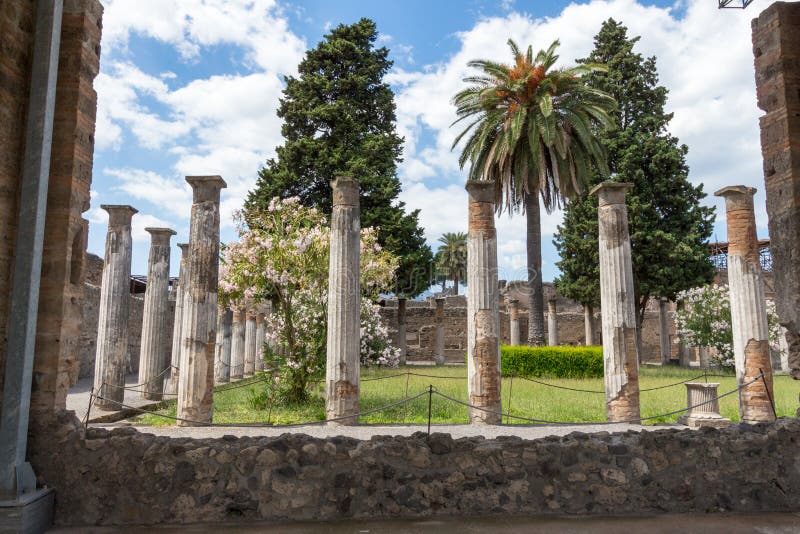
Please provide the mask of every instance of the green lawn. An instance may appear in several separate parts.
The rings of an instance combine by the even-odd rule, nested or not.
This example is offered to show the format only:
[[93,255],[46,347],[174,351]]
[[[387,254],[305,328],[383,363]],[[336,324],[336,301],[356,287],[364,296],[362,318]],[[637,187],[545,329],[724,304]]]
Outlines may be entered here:
[[[542,382],[570,388],[597,391],[593,393],[564,390],[515,378],[504,377],[502,390],[503,412],[536,419],[563,422],[594,422],[606,420],[602,379],[536,379]],[[448,367],[411,367],[400,369],[364,369],[361,376],[361,412],[366,412],[427,391],[430,384],[437,391],[466,402],[466,367]],[[249,385],[226,391],[217,391],[214,396],[214,423],[258,423],[289,424],[324,420],[324,390],[321,384],[314,389],[312,401],[303,406],[274,406],[272,411],[253,409],[248,399],[263,387],[262,383],[254,382]],[[643,367],[640,372],[642,418],[686,408],[686,389],[682,384],[652,391],[646,389],[673,384],[703,374],[698,370]],[[361,417],[361,422],[374,424],[401,423],[427,423],[429,398],[427,394],[405,405]],[[800,383],[784,375],[775,376],[775,400],[779,416],[794,416],[797,408]],[[467,408],[434,395],[432,399],[432,423],[468,423]],[[721,414],[738,422],[738,398],[735,393],[720,399]],[[736,382],[733,376],[708,378],[708,382],[718,382],[720,395],[735,389]],[[171,420],[148,414],[136,418],[137,422],[155,425],[174,424]],[[651,424],[676,421],[678,414],[646,421]],[[174,416],[177,408],[173,402],[158,413]],[[525,421],[512,419],[510,423],[529,424]],[[406,371],[417,374],[426,376],[407,376]]]

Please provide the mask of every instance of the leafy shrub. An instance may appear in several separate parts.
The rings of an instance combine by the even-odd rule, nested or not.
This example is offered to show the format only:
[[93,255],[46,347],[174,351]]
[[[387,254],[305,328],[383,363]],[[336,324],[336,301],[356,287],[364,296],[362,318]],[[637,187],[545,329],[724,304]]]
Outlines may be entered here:
[[501,349],[501,369],[503,375],[562,378],[591,378],[604,377],[604,368],[602,346],[552,346],[536,347],[503,345]]

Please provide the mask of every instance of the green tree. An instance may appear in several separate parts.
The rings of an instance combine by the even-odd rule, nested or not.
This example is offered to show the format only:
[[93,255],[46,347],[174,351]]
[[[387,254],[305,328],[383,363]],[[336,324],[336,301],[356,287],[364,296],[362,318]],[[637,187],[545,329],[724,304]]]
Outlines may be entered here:
[[400,258],[396,291],[412,298],[427,288],[432,255],[419,225],[418,210],[406,213],[403,202],[397,200],[401,186],[395,170],[401,160],[402,138],[397,135],[394,95],[383,79],[392,65],[385,47],[375,48],[374,44],[378,35],[374,21],[362,19],[354,24],[335,27],[314,49],[309,50],[299,66],[299,77],[287,77],[277,116],[283,119],[282,132],[285,143],[277,148],[277,158],[269,160],[259,172],[255,189],[249,193],[245,206],[246,211],[265,208],[273,197],[285,198],[297,196],[304,205],[316,207],[329,216],[332,210],[330,181],[340,175],[350,175],[358,180],[361,188],[361,221],[363,227],[375,227],[378,232],[378,243]]
[[[633,50],[639,37],[628,38],[626,27],[610,18],[603,25],[594,41],[595,47],[591,54],[578,62],[589,64],[601,62],[609,67],[606,72],[592,72],[586,80],[593,88],[613,94],[620,106],[614,117],[620,128],[603,132],[600,138],[608,153],[608,164],[614,181],[634,183],[627,199],[637,317],[640,326],[649,298],[674,299],[679,291],[709,283],[713,278],[714,270],[709,258],[707,241],[713,231],[714,208],[700,206],[699,202],[706,196],[701,185],[693,186],[688,179],[689,170],[685,160],[688,149],[666,130],[673,115],[664,111],[668,90],[659,84],[655,57],[644,58]],[[566,204],[564,220],[553,240],[562,257],[558,265],[562,274],[555,282],[560,293],[586,304],[597,304],[599,292],[597,211],[597,199],[593,196],[583,195]],[[592,186],[604,179],[598,172],[591,177]]]
[[[436,254],[436,261],[437,271],[444,273],[446,279],[452,280],[454,284],[454,294],[458,295],[459,289],[459,282],[466,280],[467,254],[467,234],[462,232],[449,233],[449,232],[444,234],[438,239],[441,244]],[[443,279],[443,291],[445,284]]]
[[541,271],[541,231],[539,195],[547,212],[560,206],[565,198],[569,198],[582,191],[584,182],[595,167],[606,171],[605,153],[595,134],[596,130],[612,126],[610,114],[615,108],[614,100],[607,94],[584,83],[585,76],[604,67],[589,64],[568,68],[555,69],[557,41],[534,57],[530,45],[524,55],[513,40],[508,40],[515,63],[510,66],[487,60],[470,61],[469,65],[478,69],[481,74],[464,79],[470,85],[455,96],[458,118],[456,122],[471,121],[454,142],[453,148],[466,138],[459,162],[462,167],[470,162],[469,178],[494,181],[497,210],[524,211],[527,219],[527,264],[530,301],[528,344],[544,345],[544,313]]

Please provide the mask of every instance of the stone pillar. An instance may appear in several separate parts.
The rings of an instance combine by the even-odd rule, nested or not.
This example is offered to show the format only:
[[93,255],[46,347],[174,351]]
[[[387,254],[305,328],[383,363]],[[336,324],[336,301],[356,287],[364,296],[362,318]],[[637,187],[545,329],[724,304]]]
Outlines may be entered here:
[[[676,338],[678,339],[678,343],[679,365],[686,368],[690,367],[691,357],[692,353],[689,348],[682,340],[677,330],[677,324],[676,327]],[[681,300],[676,303],[677,311],[680,312],[685,309],[685,302]]]
[[467,252],[467,285],[468,381],[468,399],[470,404],[496,413],[470,408],[470,419],[472,423],[501,424],[501,382],[499,326],[499,294],[497,260],[497,242],[494,217],[494,186],[493,182],[472,180],[467,182],[466,188],[469,196],[469,210]]
[[399,365],[405,365],[407,358],[407,344],[406,321],[406,298],[399,297],[398,300],[397,325],[397,344],[400,353],[399,360]]
[[715,195],[725,198],[728,239],[728,282],[730,299],[734,357],[738,384],[750,382],[763,370],[765,377],[739,391],[739,400],[741,420],[749,423],[774,421],[775,417],[770,399],[774,398],[771,366],[763,273],[760,267],[753,199],[756,189],[743,186],[730,186],[717,191]]
[[510,299],[508,302],[509,326],[510,346],[516,346],[520,345],[519,304],[518,299]]
[[786,329],[789,372],[794,379],[800,379],[800,270],[797,265],[800,258],[800,101],[797,97],[800,91],[800,48],[797,43],[797,37],[800,32],[800,4],[793,2],[774,2],[763,10],[752,23],[752,34],[758,107],[766,113],[760,120],[761,140],[768,220],[774,281],[776,309],[782,326]]
[[698,356],[699,364],[700,368],[706,369],[710,367],[710,356],[708,347],[698,347]]
[[232,313],[232,338],[231,345],[230,378],[231,381],[243,379],[244,370],[245,348],[246,311],[242,308],[235,308]]
[[333,194],[333,211],[331,219],[330,256],[328,290],[327,362],[326,373],[326,419],[340,419],[332,424],[357,424],[359,407],[360,351],[360,221],[359,184],[351,177],[339,177],[331,183]]
[[719,428],[728,426],[732,423],[730,420],[721,416],[719,412],[719,404],[717,391],[719,383],[690,383],[685,383],[687,390],[687,406],[689,409],[686,413],[678,418],[678,423],[697,428],[706,426]]
[[602,336],[604,359],[607,420],[611,422],[637,420],[640,416],[638,374],[638,363],[637,330],[629,232],[625,197],[632,184],[604,182],[594,188],[590,193],[598,196],[600,278],[602,317]]
[[548,300],[548,312],[547,316],[548,326],[548,345],[553,346],[559,346],[558,329],[558,320],[557,316],[556,299],[552,298]]
[[668,301],[664,299],[659,299],[659,331],[660,353],[662,367],[669,364],[671,357],[671,353],[669,327]]
[[164,384],[164,393],[170,395],[177,395],[182,336],[182,322],[184,298],[184,288],[187,282],[187,267],[188,249],[189,245],[186,243],[179,243],[178,246],[181,251],[181,258],[180,262],[178,284],[174,290],[175,294],[175,307],[171,350],[170,363],[170,370]]
[[169,308],[168,295],[170,260],[170,238],[177,233],[169,228],[145,228],[151,235],[151,245],[149,254],[147,283],[144,301],[138,381],[141,398],[151,400],[162,400],[165,372],[168,368],[167,355],[167,345],[168,339],[167,324]]
[[250,308],[246,313],[245,334],[244,376],[249,377],[253,376],[255,371],[256,349],[256,311]]
[[436,365],[444,365],[445,361],[445,339],[444,316],[444,312],[445,298],[435,298],[435,327],[434,350],[434,357]]
[[221,384],[230,382],[231,357],[232,325],[233,312],[230,308],[224,307],[219,310],[215,365],[216,371],[215,383]]
[[108,410],[118,409],[124,398],[125,375],[129,325],[131,257],[132,250],[131,229],[131,219],[137,210],[127,205],[104,205],[100,207],[109,213],[109,220],[100,296],[94,384],[94,391],[103,399],[97,398],[93,406]]
[[181,359],[178,389],[177,417],[195,422],[178,422],[182,427],[212,422],[213,412],[214,359],[217,321],[217,296],[219,257],[219,234],[220,218],[219,213],[220,191],[227,186],[221,176],[190,176],[185,179],[193,188],[193,204],[191,213],[187,284],[184,293]]
[[588,304],[584,304],[584,315],[585,337],[585,346],[592,346],[595,344],[594,335],[594,315],[592,306]]
[[264,356],[265,334],[265,326],[264,322],[265,318],[263,311],[259,310],[256,315],[255,351],[255,371],[263,371],[265,368]]

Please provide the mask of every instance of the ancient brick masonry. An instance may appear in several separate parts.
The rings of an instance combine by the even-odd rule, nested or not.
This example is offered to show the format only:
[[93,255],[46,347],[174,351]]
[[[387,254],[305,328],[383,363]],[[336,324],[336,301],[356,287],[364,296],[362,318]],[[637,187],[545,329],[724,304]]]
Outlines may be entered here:
[[762,150],[775,288],[780,288],[775,297],[777,310],[782,324],[786,327],[789,352],[788,364],[793,377],[800,380],[800,267],[800,163],[800,4],[793,2],[775,2],[752,21],[752,34],[758,105],[766,114],[760,118]]

